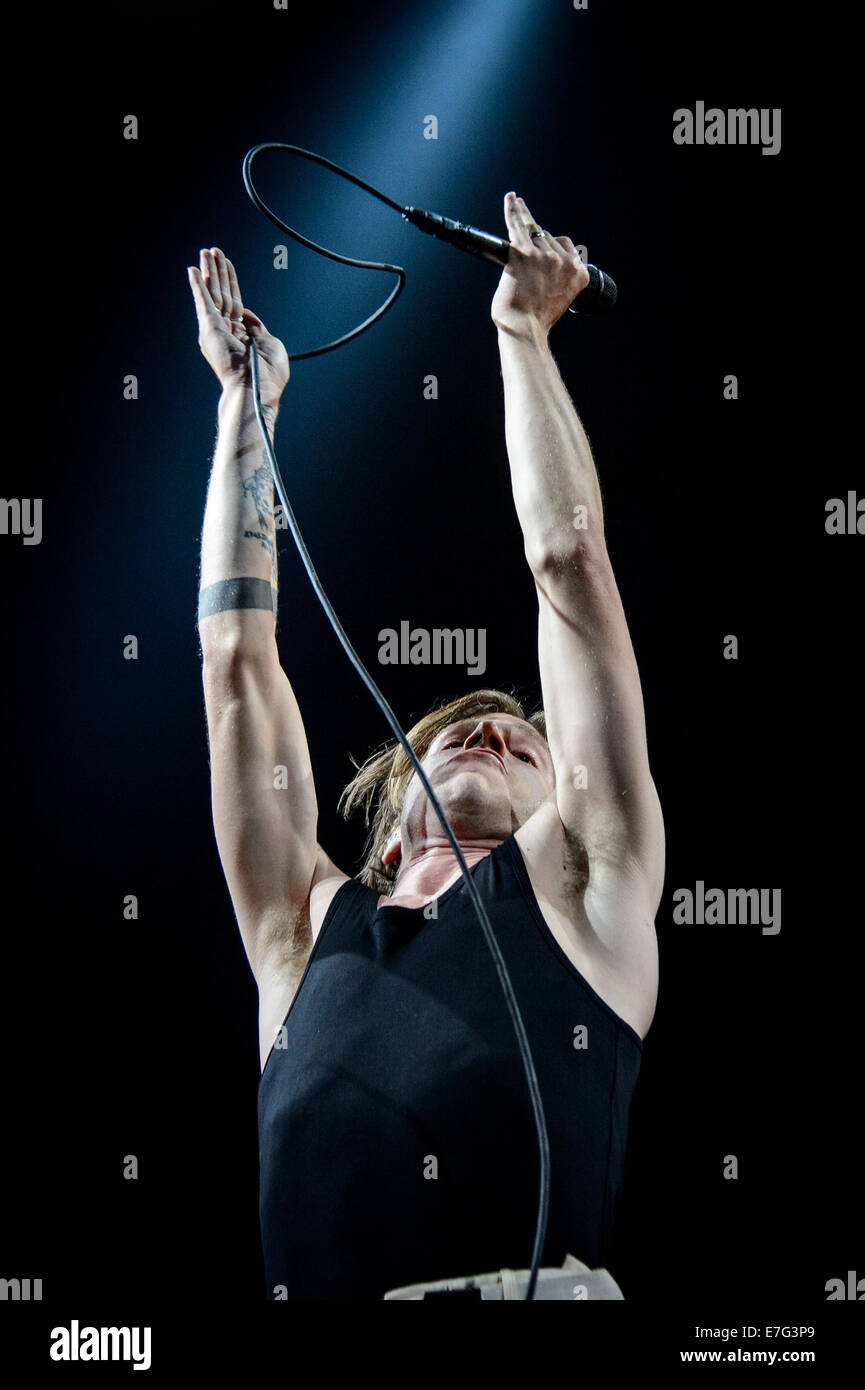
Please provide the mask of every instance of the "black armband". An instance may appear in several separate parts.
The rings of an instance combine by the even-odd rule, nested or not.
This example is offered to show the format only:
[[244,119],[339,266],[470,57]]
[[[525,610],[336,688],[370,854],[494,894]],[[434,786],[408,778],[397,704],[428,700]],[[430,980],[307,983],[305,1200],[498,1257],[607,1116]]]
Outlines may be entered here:
[[198,621],[219,612],[239,609],[258,608],[271,610],[276,620],[277,606],[277,592],[269,582],[260,578],[241,577],[219,581],[202,589],[199,594]]

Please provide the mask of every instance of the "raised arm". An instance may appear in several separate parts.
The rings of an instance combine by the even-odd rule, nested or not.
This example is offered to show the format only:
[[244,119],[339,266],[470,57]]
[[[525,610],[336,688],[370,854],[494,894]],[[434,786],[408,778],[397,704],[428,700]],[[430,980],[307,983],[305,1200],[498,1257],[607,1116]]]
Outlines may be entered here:
[[547,334],[589,279],[570,239],[531,234],[539,230],[523,200],[507,195],[504,213],[513,250],[492,304],[492,318],[497,327],[505,396],[506,436],[515,505],[523,533],[526,558],[535,580],[539,606],[538,655],[548,737],[556,774],[556,802],[565,831],[583,841],[596,879],[622,878],[647,917],[654,918],[663,886],[664,838],[661,811],[649,768],[642,691],[624,612],[606,548],[600,490],[589,443],[550,351]]
[[249,335],[254,335],[259,355],[262,404],[271,439],[283,390],[290,376],[286,349],[242,303],[234,267],[217,248],[201,251],[200,267],[188,270],[198,318],[200,348],[220,381],[219,429],[203,524],[199,624],[210,752],[213,820],[218,849],[244,944],[260,990],[278,977],[297,982],[311,947],[307,904],[316,869],[326,858],[317,846],[317,804],[306,737],[297,701],[280,663],[275,636],[277,565],[272,480],[254,411],[249,362]]

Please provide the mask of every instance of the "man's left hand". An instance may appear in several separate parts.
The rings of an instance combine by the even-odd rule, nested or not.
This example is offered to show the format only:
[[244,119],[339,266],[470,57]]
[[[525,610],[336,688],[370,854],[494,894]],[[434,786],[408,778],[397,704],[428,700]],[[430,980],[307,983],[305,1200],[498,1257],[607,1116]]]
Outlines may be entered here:
[[491,317],[498,328],[519,337],[543,338],[589,282],[589,275],[570,238],[563,236],[555,237],[544,231],[534,219],[523,199],[510,192],[504,199],[504,210],[511,250],[491,307]]

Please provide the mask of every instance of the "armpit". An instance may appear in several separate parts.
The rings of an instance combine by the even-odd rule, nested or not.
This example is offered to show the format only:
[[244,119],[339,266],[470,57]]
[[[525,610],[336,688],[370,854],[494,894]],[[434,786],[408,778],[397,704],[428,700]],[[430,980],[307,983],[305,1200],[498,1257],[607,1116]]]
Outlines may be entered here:
[[564,890],[567,895],[582,895],[588,886],[590,875],[590,861],[586,847],[581,835],[576,832],[567,830],[563,825],[563,856]]

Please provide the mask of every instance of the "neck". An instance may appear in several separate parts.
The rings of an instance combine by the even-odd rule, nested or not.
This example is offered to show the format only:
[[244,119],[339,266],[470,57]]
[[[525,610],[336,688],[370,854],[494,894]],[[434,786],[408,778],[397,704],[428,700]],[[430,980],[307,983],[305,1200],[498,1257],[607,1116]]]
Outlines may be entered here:
[[[420,845],[411,849],[409,857],[401,863],[391,897],[415,896],[430,899],[437,896],[460,876],[461,869],[449,841],[443,836],[426,837]],[[479,837],[475,838],[458,838],[458,844],[469,867],[488,854],[502,842],[499,838]]]

